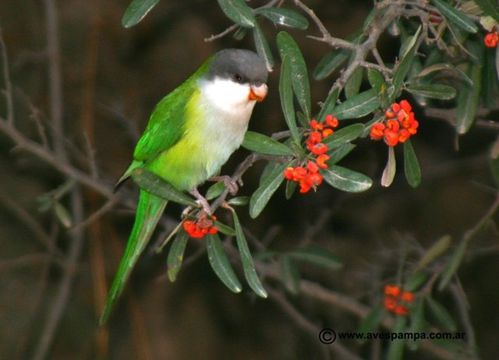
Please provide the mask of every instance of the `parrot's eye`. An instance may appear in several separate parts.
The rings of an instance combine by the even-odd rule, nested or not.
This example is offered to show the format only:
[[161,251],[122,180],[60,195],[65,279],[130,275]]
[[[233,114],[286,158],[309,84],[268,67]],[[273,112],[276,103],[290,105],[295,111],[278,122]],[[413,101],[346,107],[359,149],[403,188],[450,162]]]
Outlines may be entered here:
[[242,83],[243,81],[243,79],[241,75],[237,73],[233,75],[234,82],[235,81],[239,83]]

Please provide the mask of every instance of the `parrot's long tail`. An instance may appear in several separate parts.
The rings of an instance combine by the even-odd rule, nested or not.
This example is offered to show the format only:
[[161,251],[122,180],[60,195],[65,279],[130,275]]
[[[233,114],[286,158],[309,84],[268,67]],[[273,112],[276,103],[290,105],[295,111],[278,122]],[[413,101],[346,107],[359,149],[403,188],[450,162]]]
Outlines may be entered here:
[[120,262],[118,269],[107,298],[105,306],[99,321],[100,325],[106,323],[113,307],[121,294],[135,264],[149,241],[165,208],[167,201],[149,193],[144,190],[140,190],[139,202],[137,207],[134,225],[126,246],[124,254]]

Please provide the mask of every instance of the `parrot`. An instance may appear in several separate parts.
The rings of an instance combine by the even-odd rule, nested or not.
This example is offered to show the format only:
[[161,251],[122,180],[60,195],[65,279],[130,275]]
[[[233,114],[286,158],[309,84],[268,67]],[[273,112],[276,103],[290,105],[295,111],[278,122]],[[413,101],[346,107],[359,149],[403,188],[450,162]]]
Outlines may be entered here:
[[[155,107],[149,118],[146,128],[136,144],[133,155],[133,160],[116,185],[122,184],[137,169],[144,169],[158,176],[180,191],[190,192],[207,212],[210,206],[198,191],[197,187],[218,174],[222,166],[236,149],[242,144],[254,106],[266,97],[268,90],[267,83],[268,71],[264,60],[253,51],[244,49],[225,49],[217,52],[210,57],[185,81],[162,99]],[[99,321],[101,325],[106,323],[134,267],[149,241],[167,205],[167,200],[154,195],[144,189],[139,189],[139,197],[133,226]]]

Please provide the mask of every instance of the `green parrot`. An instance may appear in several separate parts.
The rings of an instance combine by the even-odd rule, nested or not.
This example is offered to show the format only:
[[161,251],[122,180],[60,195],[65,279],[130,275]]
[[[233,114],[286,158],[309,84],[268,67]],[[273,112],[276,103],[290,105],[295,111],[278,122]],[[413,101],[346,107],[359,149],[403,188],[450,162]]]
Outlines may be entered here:
[[[157,175],[181,191],[188,191],[195,196],[206,210],[208,203],[197,191],[197,186],[216,175],[229,157],[242,143],[255,103],[264,99],[267,93],[266,83],[268,74],[264,61],[253,51],[238,49],[225,49],[216,53],[203,63],[199,69],[184,82],[160,101],[151,115],[146,129],[136,145],[133,156],[133,161],[120,179],[118,184],[129,178],[134,169],[143,168]],[[148,243],[155,228],[168,202],[140,188],[139,200],[134,224],[112,285],[100,321],[100,325],[106,322],[114,305],[121,294],[135,264]]]

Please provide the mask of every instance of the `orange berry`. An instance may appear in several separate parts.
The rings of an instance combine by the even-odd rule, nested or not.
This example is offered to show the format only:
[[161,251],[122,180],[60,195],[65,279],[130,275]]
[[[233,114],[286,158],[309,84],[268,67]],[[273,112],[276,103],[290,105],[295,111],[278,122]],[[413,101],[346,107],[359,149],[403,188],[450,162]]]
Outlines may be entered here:
[[395,307],[394,312],[397,316],[398,315],[404,316],[408,314],[408,308],[404,306],[400,305],[399,305]]
[[313,119],[310,122],[310,127],[314,130],[322,130],[323,128],[323,124],[318,122],[317,120]]
[[326,163],[330,158],[330,156],[326,154],[320,154],[316,159],[316,163],[319,168],[324,169],[328,168],[328,164]]
[[397,145],[399,140],[398,139],[399,137],[397,132],[392,130],[386,129],[384,132],[384,140],[387,145],[391,147],[393,147]]
[[309,148],[310,151],[315,155],[320,155],[326,153],[328,150],[328,146],[322,143],[318,143]]
[[400,105],[403,110],[407,113],[410,113],[412,111],[412,107],[408,101],[404,99],[405,100],[400,101]]
[[395,132],[398,132],[400,127],[400,125],[398,121],[394,120],[388,120],[386,123],[386,128]]
[[394,113],[398,113],[400,111],[401,107],[399,103],[393,103],[392,105],[392,109]]
[[401,296],[401,299],[406,302],[412,302],[414,299],[414,295],[413,293],[408,291],[404,291]]
[[310,134],[307,141],[307,144],[311,144],[313,145],[321,142],[322,140],[322,134],[318,131],[314,131],[310,133]]
[[316,172],[318,173],[313,173],[308,176],[308,180],[314,185],[317,186],[321,184],[323,180],[323,176],[320,173]]
[[339,122],[337,118],[330,114],[327,114],[325,118],[326,125],[332,128],[336,128],[339,124]]
[[318,166],[315,162],[309,161],[307,164],[307,169],[312,173],[317,173],[319,171],[319,167]]
[[379,140],[383,137],[383,133],[385,128],[385,125],[382,123],[377,123],[373,125],[370,130],[370,135],[371,139],[375,140]]
[[387,310],[392,311],[397,307],[397,303],[396,299],[390,296],[386,297],[385,296],[384,302],[384,306]]
[[294,169],[293,167],[289,167],[284,170],[284,175],[285,179],[289,180],[293,180],[294,178]]
[[295,181],[303,179],[307,175],[307,171],[305,168],[301,167],[296,167],[293,174],[294,178]]
[[335,132],[331,129],[329,128],[322,130],[322,134],[323,138],[329,137],[328,136],[333,134]]
[[499,41],[499,33],[497,32],[490,32],[492,33],[488,33],[484,38],[484,42],[485,46],[491,48],[495,48],[497,45]]
[[402,129],[401,131],[400,129],[398,141],[401,143],[403,143],[409,139],[411,135],[409,131],[405,129]]
[[388,296],[399,297],[401,293],[401,290],[399,286],[393,285],[387,284],[389,285],[385,285],[384,290],[384,294]]

